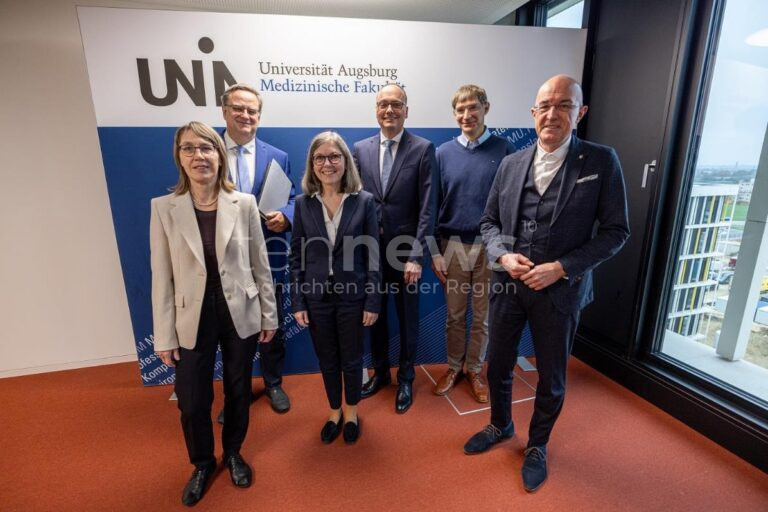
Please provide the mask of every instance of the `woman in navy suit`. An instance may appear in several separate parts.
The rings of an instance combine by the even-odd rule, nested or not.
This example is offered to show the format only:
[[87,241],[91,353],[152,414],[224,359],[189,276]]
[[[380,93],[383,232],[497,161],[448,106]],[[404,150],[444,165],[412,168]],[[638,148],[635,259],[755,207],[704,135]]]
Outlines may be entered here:
[[[346,143],[336,132],[323,132],[314,137],[309,147],[305,172],[302,181],[303,194],[296,198],[291,246],[292,304],[297,324],[309,328],[319,363],[331,412],[321,432],[321,442],[330,443],[343,431],[344,440],[349,444],[355,443],[360,434],[360,421],[356,410],[361,396],[363,341],[364,328],[376,322],[380,308],[378,234],[374,197],[363,190],[358,172]],[[342,415],[342,389],[346,399]]]

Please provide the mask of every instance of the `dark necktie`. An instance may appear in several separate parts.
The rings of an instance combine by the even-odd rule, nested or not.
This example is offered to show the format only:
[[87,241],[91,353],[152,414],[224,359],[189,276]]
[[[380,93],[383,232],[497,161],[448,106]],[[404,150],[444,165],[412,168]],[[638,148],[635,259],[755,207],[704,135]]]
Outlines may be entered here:
[[391,139],[388,139],[384,141],[385,148],[384,151],[381,174],[382,191],[386,191],[389,179],[392,169],[393,165],[392,146],[395,141]]

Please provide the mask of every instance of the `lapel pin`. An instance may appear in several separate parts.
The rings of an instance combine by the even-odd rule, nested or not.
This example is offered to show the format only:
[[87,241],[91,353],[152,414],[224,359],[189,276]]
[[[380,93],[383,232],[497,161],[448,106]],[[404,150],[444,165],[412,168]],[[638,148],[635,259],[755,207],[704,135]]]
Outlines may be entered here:
[[578,158],[581,159],[583,159],[583,154],[580,154]]

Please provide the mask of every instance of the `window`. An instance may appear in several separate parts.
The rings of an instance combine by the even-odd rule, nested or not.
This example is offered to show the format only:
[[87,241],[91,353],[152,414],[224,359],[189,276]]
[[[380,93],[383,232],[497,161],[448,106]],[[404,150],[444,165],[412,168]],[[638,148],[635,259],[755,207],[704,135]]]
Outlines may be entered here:
[[568,28],[582,28],[582,23],[584,0],[567,0],[559,3],[552,2],[548,7],[546,25],[547,27]]
[[726,5],[707,96],[692,185],[689,191],[675,270],[669,277],[672,281],[661,353],[741,392],[768,402],[768,248],[768,235],[765,222],[768,200],[768,159],[760,166],[761,151],[767,151],[768,94],[768,13],[763,0],[729,0]]

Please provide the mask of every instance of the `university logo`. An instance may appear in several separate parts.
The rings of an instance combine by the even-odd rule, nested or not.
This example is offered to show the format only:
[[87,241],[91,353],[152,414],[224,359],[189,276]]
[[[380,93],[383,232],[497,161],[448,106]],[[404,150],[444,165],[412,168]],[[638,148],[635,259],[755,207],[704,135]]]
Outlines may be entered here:
[[[141,94],[143,99],[152,106],[169,106],[177,101],[180,86],[196,106],[206,106],[206,94],[202,60],[192,60],[192,76],[191,80],[182,70],[175,59],[163,59],[166,88],[166,93],[164,97],[159,97],[153,92],[148,59],[144,58],[137,58],[137,68]],[[223,61],[215,60],[211,62],[213,72],[215,101],[216,106],[221,106],[221,96],[228,86],[233,85],[237,82]],[[198,42],[198,48],[202,53],[209,54],[214,50],[214,43],[209,37],[201,37]]]

